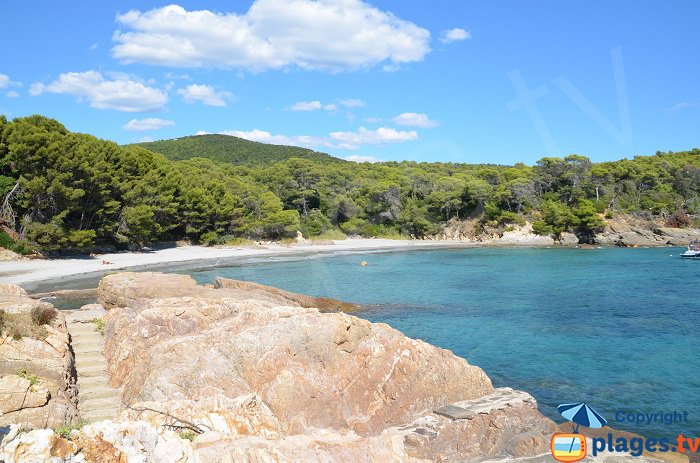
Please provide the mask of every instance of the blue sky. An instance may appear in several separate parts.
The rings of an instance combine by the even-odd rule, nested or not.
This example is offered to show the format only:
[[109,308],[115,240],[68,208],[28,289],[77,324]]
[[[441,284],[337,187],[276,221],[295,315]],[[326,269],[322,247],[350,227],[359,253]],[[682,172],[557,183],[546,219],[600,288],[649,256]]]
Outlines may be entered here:
[[584,154],[597,161],[697,147],[700,124],[700,43],[696,31],[700,2],[688,1],[661,2],[461,1],[258,0],[254,1],[181,1],[175,4],[145,1],[56,2],[28,0],[0,4],[0,38],[4,47],[0,64],[0,112],[11,118],[38,113],[58,119],[71,129],[123,143],[176,137],[205,132],[234,134],[258,141],[303,145],[344,158],[365,159],[504,163],[531,162],[548,155]]

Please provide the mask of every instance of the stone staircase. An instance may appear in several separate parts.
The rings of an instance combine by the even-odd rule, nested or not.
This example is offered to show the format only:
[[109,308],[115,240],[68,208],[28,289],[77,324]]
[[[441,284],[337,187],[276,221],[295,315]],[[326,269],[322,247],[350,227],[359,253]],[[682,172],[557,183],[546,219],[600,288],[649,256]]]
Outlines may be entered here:
[[96,325],[92,320],[103,316],[105,312],[100,306],[87,310],[65,311],[68,331],[71,337],[71,343],[75,356],[79,402],[78,407],[81,418],[91,422],[115,418],[119,411],[119,400],[118,391],[109,385],[106,361],[103,354],[104,348],[104,336],[96,329]]

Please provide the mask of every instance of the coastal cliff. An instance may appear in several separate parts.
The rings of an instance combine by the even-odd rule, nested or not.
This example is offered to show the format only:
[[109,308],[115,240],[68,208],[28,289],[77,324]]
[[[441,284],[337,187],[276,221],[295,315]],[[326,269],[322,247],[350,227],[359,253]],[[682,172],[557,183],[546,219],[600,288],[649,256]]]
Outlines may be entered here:
[[682,228],[670,227],[658,219],[646,219],[628,216],[606,220],[604,228],[599,232],[589,236],[581,237],[571,232],[563,232],[556,236],[535,234],[531,222],[526,222],[521,225],[513,224],[507,227],[485,226],[476,220],[452,220],[446,224],[441,232],[426,239],[440,241],[457,240],[487,246],[531,246],[535,247],[560,245],[565,246],[575,246],[581,244],[607,246],[632,247],[685,246],[692,240],[700,240],[700,230],[693,228]]

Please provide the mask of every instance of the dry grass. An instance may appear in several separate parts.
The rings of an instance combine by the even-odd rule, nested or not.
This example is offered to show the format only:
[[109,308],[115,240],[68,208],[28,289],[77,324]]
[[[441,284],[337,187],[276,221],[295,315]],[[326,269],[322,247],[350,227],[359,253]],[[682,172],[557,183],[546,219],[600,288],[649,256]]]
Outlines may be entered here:
[[54,311],[53,316],[50,309],[45,308],[39,313],[35,310],[33,314],[31,312],[17,313],[7,313],[0,310],[0,333],[11,336],[15,340],[19,340],[25,337],[36,339],[43,340],[47,337],[48,333],[46,329],[46,325],[52,323],[56,316]]

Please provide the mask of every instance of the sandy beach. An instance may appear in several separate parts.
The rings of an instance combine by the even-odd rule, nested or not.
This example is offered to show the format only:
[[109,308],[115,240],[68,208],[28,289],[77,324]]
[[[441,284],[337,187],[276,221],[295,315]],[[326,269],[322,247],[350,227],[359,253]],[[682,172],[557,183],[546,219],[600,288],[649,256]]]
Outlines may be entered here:
[[275,243],[259,247],[208,247],[191,245],[164,249],[145,253],[124,252],[120,253],[98,254],[83,257],[50,259],[31,259],[0,262],[0,283],[16,284],[30,287],[42,281],[58,280],[93,273],[132,269],[142,269],[146,267],[200,261],[204,263],[221,259],[260,257],[272,257],[284,255],[295,256],[303,256],[336,252],[369,252],[367,251],[449,248],[475,246],[475,243],[460,241],[424,241],[373,239],[348,239],[336,241],[331,244],[310,244],[280,245]]

